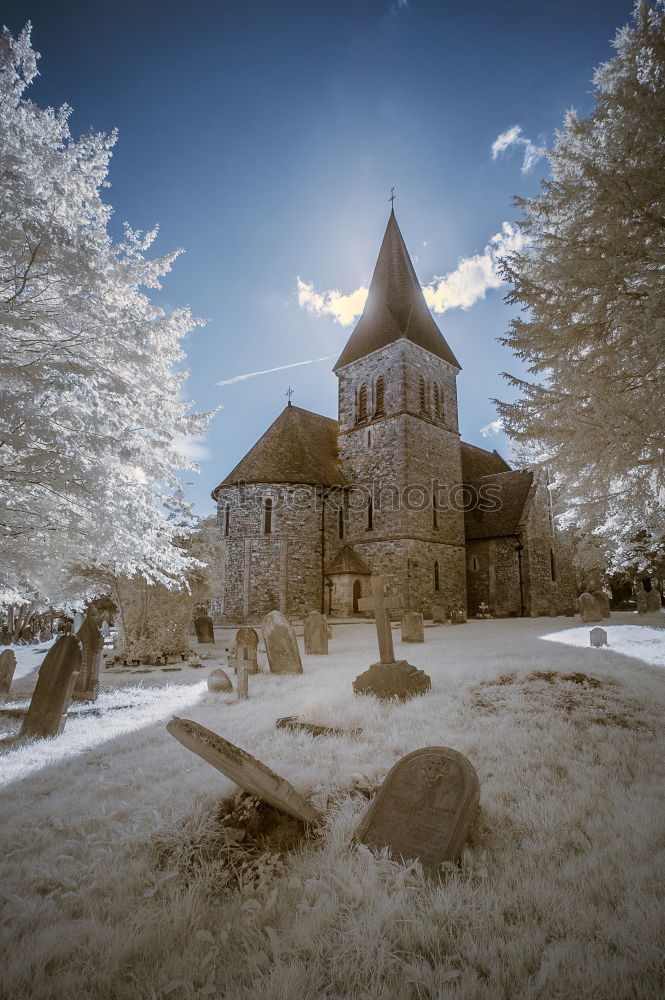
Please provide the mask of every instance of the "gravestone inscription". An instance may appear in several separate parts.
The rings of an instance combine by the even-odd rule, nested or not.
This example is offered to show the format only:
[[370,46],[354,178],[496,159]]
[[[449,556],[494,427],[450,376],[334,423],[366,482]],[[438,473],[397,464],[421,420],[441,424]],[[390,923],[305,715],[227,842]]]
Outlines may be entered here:
[[13,650],[7,649],[0,653],[0,697],[6,697],[9,693],[16,665],[16,657]]
[[173,717],[166,727],[168,732],[187,748],[198,755],[249,793],[259,797],[274,807],[308,824],[319,825],[322,821],[322,816],[288,781],[242,749],[210,730],[193,721]]
[[457,862],[476,818],[479,804],[479,784],[475,770],[467,758],[453,749],[435,746],[419,749],[405,756],[393,766],[383,782],[356,833],[356,839],[365,845],[379,849],[387,845],[393,857],[407,860],[418,858],[427,872],[434,874],[443,862]]
[[590,630],[590,645],[593,647],[601,647],[608,644],[607,632],[602,627],[595,627]]
[[21,737],[42,738],[56,736],[64,730],[66,713],[70,703],[74,687],[81,665],[81,646],[79,640],[72,635],[62,635],[53,645],[48,652],[40,668],[36,686],[21,731]]
[[328,625],[324,616],[320,612],[312,610],[308,613],[304,620],[304,649],[306,654],[310,654],[323,655],[328,654]]
[[299,674],[303,673],[302,663],[294,630],[286,617],[280,612],[275,610],[267,614],[264,619],[262,627],[270,671],[277,674]]

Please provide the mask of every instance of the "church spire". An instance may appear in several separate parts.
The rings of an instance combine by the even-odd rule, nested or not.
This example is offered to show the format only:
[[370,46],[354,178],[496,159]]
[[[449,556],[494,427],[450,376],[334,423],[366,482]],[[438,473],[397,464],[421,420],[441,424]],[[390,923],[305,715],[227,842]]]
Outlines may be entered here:
[[393,206],[391,211],[370,286],[364,310],[333,370],[338,369],[402,338],[409,340],[459,369],[459,364],[430,313],[397,222]]

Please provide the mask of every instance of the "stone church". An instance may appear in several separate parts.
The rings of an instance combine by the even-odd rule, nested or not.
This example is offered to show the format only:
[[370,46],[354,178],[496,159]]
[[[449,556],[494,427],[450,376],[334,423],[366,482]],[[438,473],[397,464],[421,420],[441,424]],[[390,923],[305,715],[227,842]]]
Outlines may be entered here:
[[460,366],[428,309],[395,216],[391,211],[363,312],[333,369],[338,381],[338,420],[288,404],[249,452],[213,491],[225,550],[225,589],[212,606],[217,621],[232,624],[258,620],[275,608],[296,619],[314,608],[338,618],[364,613],[371,573],[384,575],[392,608],[418,610],[428,617],[436,605],[476,613],[482,603],[496,616],[535,616],[568,612],[575,599],[574,579],[567,552],[555,535],[547,485],[537,473],[512,470],[501,456],[459,440],[456,381]]

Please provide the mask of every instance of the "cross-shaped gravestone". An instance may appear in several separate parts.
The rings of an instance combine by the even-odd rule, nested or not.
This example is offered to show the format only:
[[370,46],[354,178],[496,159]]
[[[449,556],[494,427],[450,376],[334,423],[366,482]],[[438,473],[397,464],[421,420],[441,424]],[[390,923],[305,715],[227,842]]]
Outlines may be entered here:
[[372,577],[372,592],[380,660],[356,678],[353,684],[354,691],[358,693],[373,694],[382,699],[397,697],[403,699],[426,692],[431,686],[430,677],[404,660],[396,661],[395,658],[389,614],[385,599],[385,587],[383,577]]

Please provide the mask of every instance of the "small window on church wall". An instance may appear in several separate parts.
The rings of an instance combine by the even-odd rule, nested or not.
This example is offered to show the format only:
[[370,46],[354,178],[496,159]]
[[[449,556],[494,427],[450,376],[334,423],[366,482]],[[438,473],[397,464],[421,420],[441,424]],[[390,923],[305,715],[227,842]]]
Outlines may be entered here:
[[370,496],[367,509],[367,525],[366,530],[373,530],[373,501]]
[[434,496],[432,500],[432,525],[434,529],[438,528],[438,513],[436,496]]
[[344,539],[344,510],[341,506],[338,513],[338,535],[340,539]]
[[229,535],[230,527],[230,505],[227,501],[224,508],[224,535],[227,536]]
[[383,376],[379,376],[376,382],[375,391],[375,415],[379,416],[384,414],[384,401],[385,385]]
[[371,430],[367,430],[367,444],[368,448],[371,448],[372,442]]
[[358,410],[357,419],[359,423],[365,420],[367,416],[367,386],[364,382],[360,388],[358,398]]
[[439,568],[438,561],[435,561],[434,566],[434,589],[437,593],[440,589]]
[[442,416],[441,403],[441,390],[439,384],[435,382],[433,391],[434,397],[434,412],[436,417],[439,418]]
[[552,548],[550,551],[550,562],[551,580],[555,583],[557,579],[556,570],[556,561],[555,554]]
[[475,572],[480,569],[480,563],[478,557],[474,555],[471,557],[470,564],[470,571]]
[[426,385],[424,377],[420,375],[419,382],[419,389],[420,409],[425,412],[427,408],[426,401]]
[[264,504],[264,520],[263,531],[266,536],[272,533],[272,516],[273,502],[272,498],[266,498]]

